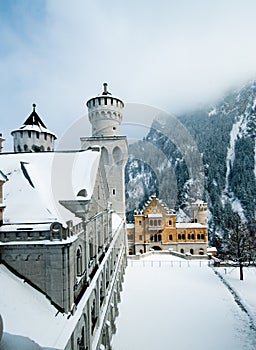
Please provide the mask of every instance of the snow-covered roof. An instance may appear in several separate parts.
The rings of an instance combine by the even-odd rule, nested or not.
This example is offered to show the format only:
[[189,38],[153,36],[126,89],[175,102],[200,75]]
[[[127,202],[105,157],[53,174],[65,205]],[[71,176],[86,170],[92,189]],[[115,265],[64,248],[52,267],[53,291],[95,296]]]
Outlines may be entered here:
[[148,214],[148,217],[151,218],[162,218],[163,215],[160,213],[151,213],[153,214]]
[[133,229],[135,227],[134,223],[130,223],[126,224],[127,229]]
[[215,247],[208,247],[207,250],[207,252],[217,252],[217,248]]
[[6,181],[6,177],[0,170],[0,181],[5,182]]
[[5,224],[5,225],[0,227],[0,231],[5,232],[11,232],[19,230],[24,231],[46,231],[50,230],[51,224],[52,223],[40,223],[38,224]]
[[36,105],[34,103],[33,106],[33,110],[29,117],[26,120],[22,126],[18,129],[13,130],[11,133],[12,134],[18,131],[33,131],[47,133],[52,135],[55,139],[57,138],[55,134],[49,130],[47,128],[35,110]]
[[203,225],[199,223],[177,223],[176,226],[176,228],[184,229],[195,228],[207,228],[207,226],[205,225]]
[[20,153],[6,154],[0,154],[0,170],[6,175],[8,180],[5,185],[4,192],[4,201],[6,208],[4,218],[4,223],[9,224],[31,224],[46,223],[57,221],[65,225],[66,221],[71,220],[75,223],[79,221],[71,212],[59,203],[59,201],[72,200],[90,200],[92,196],[98,170],[100,158],[100,149],[94,149],[83,151],[59,152]]
[[50,134],[56,139],[57,137],[53,132],[46,128],[39,125],[23,125],[18,129],[12,130],[11,134],[12,134],[18,131],[33,131],[42,133],[46,133]]
[[64,328],[75,321],[71,318],[69,323],[67,316],[56,312],[56,309],[45,296],[26,283],[21,279],[12,274],[7,268],[0,264],[0,284],[5,287],[0,289],[1,310],[1,314],[3,318],[4,326],[4,332],[10,333],[13,335],[17,335],[24,336],[31,339],[41,346],[54,348]]
[[[47,297],[19,278],[7,269],[4,265],[0,264],[0,285],[5,287],[0,289],[0,311],[3,318],[4,326],[4,336],[9,334],[8,341],[8,345],[11,346],[15,340],[15,335],[25,337],[19,340],[29,339],[43,348],[60,349],[64,349],[77,323],[83,314],[85,306],[89,299],[92,292],[95,288],[97,281],[97,274],[102,273],[99,268],[95,277],[83,295],[74,314],[68,315],[58,312]],[[123,226],[124,222],[122,218],[117,214],[113,212],[112,221],[113,235]],[[104,259],[108,259],[111,253],[114,248],[119,235],[115,235],[112,241]],[[38,349],[33,347],[21,347],[20,342],[17,347],[7,347],[14,349]],[[70,242],[74,241],[78,237],[74,236],[68,238]],[[60,244],[60,242],[54,241],[48,241],[48,244]],[[35,245],[35,242],[30,243]]]
[[206,205],[207,203],[199,199],[198,199],[193,203],[191,204],[198,205]]

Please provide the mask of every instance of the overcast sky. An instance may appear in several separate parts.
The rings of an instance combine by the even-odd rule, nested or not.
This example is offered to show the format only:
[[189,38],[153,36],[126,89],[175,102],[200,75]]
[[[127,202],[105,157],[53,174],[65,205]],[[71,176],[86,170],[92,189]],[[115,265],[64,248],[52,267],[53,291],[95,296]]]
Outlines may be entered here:
[[[256,19],[256,0],[137,0],[105,0],[1,0],[0,5],[0,109],[1,117],[0,130],[7,140],[6,149],[11,143],[10,131],[20,126],[32,110],[31,103],[36,103],[38,112],[48,127],[61,137],[77,119],[86,113],[84,104],[87,99],[102,92],[102,82],[108,82],[110,91],[121,98],[126,102],[146,104],[173,113],[213,101],[231,87],[254,78],[256,74]],[[86,124],[80,135],[89,135],[91,131]],[[129,123],[129,115],[123,120]],[[136,121],[140,123],[140,118],[136,115]],[[141,124],[152,122],[141,120]]]

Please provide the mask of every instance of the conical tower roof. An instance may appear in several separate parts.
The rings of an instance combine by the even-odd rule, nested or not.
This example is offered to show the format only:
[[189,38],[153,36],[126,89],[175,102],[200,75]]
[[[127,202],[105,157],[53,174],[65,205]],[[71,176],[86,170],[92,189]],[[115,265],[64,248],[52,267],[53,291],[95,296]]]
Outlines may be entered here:
[[47,129],[47,128],[40,118],[38,114],[37,114],[35,110],[36,104],[33,104],[33,110],[29,117],[26,120],[23,124],[24,125],[36,125],[40,127],[40,126],[46,129]]
[[51,134],[54,138],[55,139],[57,138],[55,134],[48,129],[39,116],[35,110],[36,106],[36,104],[33,104],[33,111],[25,121],[22,126],[18,129],[13,130],[11,133],[13,135],[15,132],[23,130],[24,131],[33,131],[46,133]]

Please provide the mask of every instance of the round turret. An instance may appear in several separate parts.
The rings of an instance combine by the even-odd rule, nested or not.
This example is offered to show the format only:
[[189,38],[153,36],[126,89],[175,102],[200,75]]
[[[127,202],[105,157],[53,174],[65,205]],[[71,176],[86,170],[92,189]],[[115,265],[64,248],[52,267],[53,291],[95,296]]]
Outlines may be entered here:
[[35,110],[36,105],[33,103],[33,111],[24,123],[20,128],[12,131],[11,134],[13,136],[14,148],[14,152],[35,152],[50,151],[54,151],[54,142],[56,138],[55,134],[49,131],[38,115]]
[[192,203],[193,217],[193,221],[199,223],[203,225],[207,225],[207,203],[206,203],[201,200],[196,200],[196,202],[194,203]]
[[114,98],[107,88],[107,83],[103,84],[104,89],[101,95],[95,97],[88,100],[86,104],[88,108],[89,118],[92,125],[92,136],[96,137],[107,136],[116,136],[120,135],[120,126],[122,119],[122,111],[124,107],[124,103],[119,98],[115,97]]

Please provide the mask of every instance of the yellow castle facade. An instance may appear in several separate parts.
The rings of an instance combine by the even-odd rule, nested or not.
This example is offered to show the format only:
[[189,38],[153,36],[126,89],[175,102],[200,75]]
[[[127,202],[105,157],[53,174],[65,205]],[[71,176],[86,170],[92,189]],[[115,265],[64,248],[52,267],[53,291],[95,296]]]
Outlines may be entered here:
[[152,196],[142,209],[134,211],[134,222],[127,224],[128,245],[129,255],[146,253],[152,250],[167,250],[177,252],[185,255],[206,255],[208,244],[207,217],[207,204],[200,200],[198,200],[192,204],[193,214],[193,222],[177,222],[177,217],[175,211],[166,207],[157,197]]

